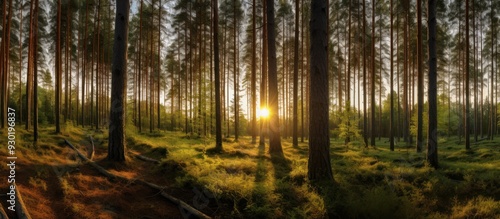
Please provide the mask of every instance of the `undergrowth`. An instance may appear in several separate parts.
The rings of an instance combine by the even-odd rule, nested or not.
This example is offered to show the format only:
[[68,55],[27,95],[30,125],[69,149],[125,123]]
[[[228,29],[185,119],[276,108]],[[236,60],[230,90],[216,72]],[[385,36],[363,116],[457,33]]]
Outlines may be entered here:
[[500,171],[499,148],[498,144],[486,141],[469,151],[462,150],[463,145],[455,145],[456,139],[440,139],[440,169],[436,170],[428,166],[425,160],[425,153],[416,153],[413,148],[398,146],[394,152],[389,151],[387,138],[377,142],[378,147],[365,149],[360,142],[354,142],[347,147],[339,140],[332,139],[331,154],[334,182],[310,182],[307,178],[307,168],[308,148],[307,143],[301,143],[295,148],[291,146],[290,138],[282,141],[286,160],[274,161],[265,149],[250,143],[250,138],[243,137],[237,142],[233,142],[229,139],[223,143],[224,152],[218,153],[209,150],[213,145],[213,139],[183,137],[181,133],[167,133],[160,137],[149,137],[135,134],[129,138],[140,145],[145,143],[150,150],[159,147],[165,147],[169,153],[161,160],[165,163],[179,165],[185,173],[176,177],[177,187],[203,186],[209,190],[227,212],[220,212],[220,216],[224,218],[372,218],[498,218],[500,214],[498,210],[500,191],[498,187]]

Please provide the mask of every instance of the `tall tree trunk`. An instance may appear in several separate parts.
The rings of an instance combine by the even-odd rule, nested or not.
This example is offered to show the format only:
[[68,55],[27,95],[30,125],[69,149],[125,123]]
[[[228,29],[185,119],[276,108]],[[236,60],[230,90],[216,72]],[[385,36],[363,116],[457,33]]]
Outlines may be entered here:
[[[390,0],[390,120],[389,129],[390,150],[394,152],[394,96],[393,87],[394,75],[393,77],[394,72],[393,68],[394,62],[393,64],[394,59],[393,54],[394,49],[393,42],[393,0]],[[399,104],[398,107],[399,109]]]
[[108,159],[117,162],[125,162],[125,149],[126,145],[125,136],[126,95],[127,85],[127,54],[128,32],[128,28],[130,4],[129,1],[116,1],[116,10],[115,27],[112,68],[112,84],[110,117],[109,134]]
[[34,39],[35,27],[34,29],[35,23],[35,13],[36,5],[35,7],[36,0],[30,2],[30,17],[29,30],[28,61],[27,66],[26,91],[27,99],[26,122],[25,126],[26,130],[29,130],[31,126],[31,115],[33,104],[32,105],[33,95],[33,68],[35,63],[34,58]]
[[97,46],[96,75],[96,87],[97,85],[96,94],[96,105],[95,110],[96,108],[95,117],[95,129],[99,131],[99,122],[100,124],[99,115],[99,105],[100,103],[99,98],[100,90],[99,92],[100,83],[99,85],[100,68],[101,62],[99,58],[101,53],[100,46],[100,20],[101,2],[102,1],[98,0],[97,11]]
[[[494,131],[496,125],[495,122],[494,115],[495,117],[494,92],[494,80],[495,76],[494,65],[495,58],[494,53],[494,40],[492,40],[496,38],[494,36],[495,31],[496,30],[492,29],[491,34],[491,64],[490,90],[491,88],[490,97],[490,116],[489,121],[490,119],[489,136],[489,140],[493,140],[495,134]],[[494,12],[490,14],[490,23],[493,23],[494,19]],[[491,9],[489,10],[493,10],[493,0],[490,0]],[[494,25],[491,27],[494,28]]]
[[465,118],[465,145],[467,150],[471,149],[470,148],[470,137],[469,133],[470,127],[470,119],[469,110],[470,112],[469,106],[470,108],[469,85],[470,72],[469,61],[469,0],[466,0],[466,5],[465,26],[465,37],[466,35],[465,44],[465,88],[464,86],[465,94],[465,110],[464,114]]
[[256,95],[256,44],[256,0],[253,0],[252,11],[252,48],[251,81],[251,132],[252,138],[251,143],[254,144],[256,143],[256,133],[257,135],[256,126],[256,106],[257,102]]
[[429,106],[428,117],[427,154],[427,160],[433,168],[438,168],[437,143],[438,142],[437,135],[437,68],[436,45],[436,0],[428,0],[427,8],[428,10],[427,14],[428,18],[428,46],[429,56],[428,93],[428,102]]
[[[37,60],[38,52],[37,54],[38,40],[38,22],[33,22],[33,45],[32,49],[33,63],[33,72],[34,78],[33,80],[34,84],[33,95],[34,101],[33,105],[34,115],[33,121],[34,120],[34,126],[33,133],[35,145],[37,143],[38,139],[38,65]],[[38,18],[38,12],[39,2],[38,0],[34,0],[33,17],[34,19]]]
[[212,7],[213,11],[213,36],[214,58],[214,69],[215,91],[215,110],[216,118],[215,116],[216,128],[216,143],[215,148],[220,151],[223,151],[222,144],[222,135],[221,112],[221,108],[220,85],[220,80],[219,57],[219,52],[218,29],[218,0],[212,0],[213,3]]
[[[268,38],[267,23],[267,4],[268,0],[263,0],[263,19],[262,42],[262,68],[261,73],[260,96],[260,109],[264,109],[268,108],[267,97],[267,67],[268,57],[267,59],[268,50],[267,45],[268,47],[267,36]],[[266,118],[260,118],[260,133],[259,146],[264,147],[265,145],[265,138],[267,127]]]
[[363,36],[362,41],[363,49],[363,90],[365,94],[364,96],[363,94],[363,138],[365,145],[365,147],[368,147],[368,135],[367,116],[367,94],[368,96],[367,87],[367,78],[366,69],[367,65],[366,58],[367,60],[366,50],[367,46],[366,35],[366,9],[365,0],[363,0]]
[[238,80],[238,70],[237,61],[238,55],[237,40],[237,36],[238,32],[237,27],[236,6],[236,0],[233,0],[233,13],[234,17],[233,24],[233,29],[234,33],[233,38],[234,47],[233,60],[233,70],[234,82],[233,80],[234,86],[234,100],[233,98],[234,104],[234,124],[235,136],[234,141],[237,142],[239,137],[239,105],[238,97],[239,93]]
[[138,70],[138,80],[137,80],[139,97],[138,102],[138,122],[139,132],[142,132],[142,123],[141,108],[142,102],[141,104],[142,96],[142,88],[141,90],[142,82],[142,66],[141,68],[142,62],[142,34],[142,19],[143,9],[142,11],[143,4],[143,0],[141,0],[140,4],[139,15],[139,42],[138,51],[139,55]]
[[424,105],[423,96],[423,67],[422,41],[422,9],[421,4],[422,6],[421,0],[417,0],[417,69],[418,73],[417,84],[418,82],[417,88],[418,92],[417,97],[418,98],[417,103],[417,138],[416,151],[421,153],[423,142],[423,109]]
[[293,84],[293,126],[292,143],[294,147],[298,147],[298,74],[299,62],[298,58],[299,54],[299,22],[300,10],[299,6],[300,4],[300,0],[296,0],[295,3],[295,28],[294,32],[295,36],[294,43],[294,61]]
[[351,81],[350,83],[351,75],[352,60],[351,53],[351,2],[350,0],[348,3],[348,24],[347,45],[347,63],[346,61],[347,66],[346,85],[346,97],[345,101],[347,118],[347,131],[348,133],[345,142],[346,146],[350,141],[350,137],[349,135],[350,129],[350,112],[351,102],[350,100],[351,96],[350,92],[351,88]]
[[372,0],[372,28],[371,41],[372,45],[371,54],[371,65],[372,69],[371,74],[371,141],[370,143],[374,148],[375,144],[375,112],[376,108],[375,101],[375,6],[376,8],[375,0]]
[[268,36],[267,40],[268,48],[268,57],[269,73],[268,77],[269,81],[269,94],[270,118],[270,122],[269,126],[270,130],[270,147],[269,152],[274,155],[283,156],[283,152],[281,144],[280,134],[279,119],[279,102],[277,72],[276,49],[275,25],[274,8],[274,1],[270,0],[266,0],[267,2],[267,17],[268,21],[267,26]]
[[64,95],[65,93],[65,98],[64,105],[65,103],[64,112],[64,122],[66,123],[68,119],[69,115],[69,109],[70,105],[69,100],[69,80],[70,82],[69,75],[69,49],[70,27],[70,22],[71,24],[70,18],[70,14],[71,12],[70,7],[70,3],[68,2],[66,6],[66,29],[65,50],[65,90]]
[[[159,131],[161,127],[161,117],[160,108],[161,110],[160,103],[160,86],[161,62],[161,21],[162,23],[161,15],[162,9],[163,9],[161,0],[159,0],[158,13],[158,49],[157,70],[157,114],[157,127]],[[166,108],[166,100],[164,104]]]
[[328,85],[328,65],[327,61],[328,43],[327,22],[328,24],[327,4],[327,0],[311,0],[311,20],[310,24],[311,46],[310,50],[311,54],[310,79],[312,84],[310,92],[310,123],[309,127],[310,133],[309,146],[308,175],[309,180],[332,180],[333,176],[331,168],[329,146],[330,148],[329,133],[329,108]]
[[55,62],[55,73],[56,79],[55,90],[56,88],[55,95],[55,119],[56,133],[60,133],[61,131],[60,124],[61,102],[61,87],[62,89],[61,82],[62,73],[61,52],[61,13],[62,15],[61,6],[61,0],[57,0],[57,6],[56,41],[56,47]]
[[19,22],[20,25],[19,30],[20,37],[19,35],[19,64],[19,109],[20,107],[19,114],[19,122],[22,123],[23,115],[23,104],[22,85],[22,78],[23,60],[22,53],[23,25],[23,13],[24,7],[21,3],[20,13],[20,17]]

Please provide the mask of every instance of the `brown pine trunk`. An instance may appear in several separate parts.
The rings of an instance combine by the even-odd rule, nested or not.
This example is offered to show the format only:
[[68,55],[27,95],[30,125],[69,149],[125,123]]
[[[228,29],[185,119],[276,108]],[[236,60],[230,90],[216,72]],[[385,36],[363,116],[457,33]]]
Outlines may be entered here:
[[469,0],[465,0],[466,2],[465,28],[465,37],[466,35],[465,44],[465,88],[464,86],[465,94],[465,108],[464,112],[465,120],[465,146],[468,151],[470,148],[470,137],[469,133],[470,129],[470,117],[469,113],[470,109],[469,110],[470,105],[469,94],[469,80],[470,76],[469,55]]
[[417,103],[417,138],[416,151],[421,153],[423,142],[423,109],[424,105],[423,94],[423,63],[422,58],[423,60],[422,49],[422,9],[421,4],[422,6],[421,0],[417,0],[417,72],[418,76],[417,77],[417,87],[418,91],[417,98],[418,98]]
[[[260,96],[260,108],[263,109],[267,108],[267,64],[268,60],[267,55],[268,54],[267,47],[267,8],[266,4],[267,0],[263,0],[263,20],[262,43],[262,68],[261,73]],[[267,124],[265,118],[261,118],[260,123],[260,133],[259,146],[264,147],[265,145],[265,136],[267,129]]]
[[266,0],[267,4],[267,28],[268,36],[267,40],[268,48],[268,58],[269,72],[268,76],[269,82],[269,102],[270,110],[269,116],[270,120],[269,129],[270,143],[270,147],[269,152],[274,155],[283,156],[283,151],[281,145],[280,135],[279,118],[279,108],[278,106],[279,102],[278,87],[277,72],[276,49],[275,25],[274,8],[274,1],[270,0]]
[[112,76],[111,103],[109,133],[108,160],[119,162],[125,162],[125,150],[126,146],[125,135],[125,123],[126,107],[127,73],[127,55],[128,31],[128,27],[130,4],[128,1],[117,1],[116,6],[115,32],[114,37]]
[[309,180],[332,180],[333,176],[331,168],[329,146],[330,148],[329,133],[329,108],[328,85],[328,76],[327,47],[328,43],[327,24],[328,23],[327,4],[327,0],[312,0],[311,5],[311,20],[310,24],[311,46],[310,50],[311,54],[310,79],[312,84],[310,92],[310,123],[309,127],[310,133],[309,145],[308,174]]
[[61,12],[62,14],[61,7],[61,0],[57,0],[57,12],[56,35],[55,68],[56,81],[55,102],[55,119],[56,133],[60,133],[61,131],[60,124],[61,102],[61,87],[62,89],[61,80],[62,75],[61,50]]
[[372,45],[371,56],[372,54],[371,61],[371,65],[372,69],[371,74],[371,140],[370,145],[374,147],[375,147],[375,112],[376,108],[375,101],[375,9],[376,5],[375,4],[375,0],[372,0],[372,31],[371,35],[372,39],[371,40]]
[[[393,69],[394,63],[393,64],[394,59],[393,55],[394,55],[393,34],[393,0],[390,0],[390,111],[389,132],[390,150],[394,152],[394,94],[393,89],[394,75],[393,77],[394,71]],[[399,109],[399,104],[398,107]]]
[[428,84],[428,102],[429,106],[428,117],[427,154],[427,160],[433,168],[438,168],[437,141],[438,143],[437,134],[437,68],[436,45],[436,0],[429,0],[427,5],[428,11],[427,15],[428,17],[428,41],[429,61]]

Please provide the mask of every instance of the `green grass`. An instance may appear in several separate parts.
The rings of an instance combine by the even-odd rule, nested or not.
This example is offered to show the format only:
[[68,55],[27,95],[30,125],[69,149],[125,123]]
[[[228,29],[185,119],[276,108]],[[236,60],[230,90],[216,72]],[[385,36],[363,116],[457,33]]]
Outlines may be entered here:
[[[357,140],[345,147],[343,139],[331,139],[331,160],[334,177],[333,182],[312,182],[307,179],[308,145],[306,141],[295,148],[291,146],[291,139],[282,139],[285,158],[273,158],[267,153],[268,145],[264,148],[250,142],[250,138],[245,136],[235,143],[231,138],[223,142],[224,152],[217,153],[210,149],[214,147],[214,138],[192,137],[179,132],[168,132],[138,133],[128,127],[127,140],[128,148],[163,162],[155,169],[158,173],[158,177],[174,178],[175,184],[170,186],[187,189],[200,188],[206,189],[213,197],[210,206],[217,216],[223,218],[422,218],[500,218],[500,187],[500,137],[493,141],[485,140],[472,144],[472,149],[466,152],[464,144],[458,144],[458,138],[440,138],[438,148],[440,169],[436,170],[428,166],[425,160],[425,153],[416,153],[414,147],[407,147],[400,141],[393,152],[389,151],[389,143],[386,137],[376,143],[377,147],[366,148]],[[66,123],[62,135],[53,133],[53,128],[42,127],[40,139],[45,139],[36,145],[30,144],[31,134],[19,128],[17,132],[19,156],[29,156],[25,160],[34,160],[40,155],[48,157],[60,154],[63,145],[61,137],[83,144],[89,144],[89,134],[93,136],[97,148],[105,149],[107,145],[107,132],[80,128]],[[44,171],[38,171],[29,182],[44,189],[38,178]]]
[[244,137],[237,142],[226,141],[223,145],[224,153],[215,153],[209,150],[213,145],[213,139],[197,138],[187,138],[182,133],[168,133],[154,137],[143,134],[130,135],[134,142],[147,145],[150,150],[159,147],[165,147],[169,153],[162,159],[165,164],[179,164],[185,173],[176,177],[177,187],[203,186],[211,192],[227,212],[219,212],[221,217],[262,218],[322,218],[326,217],[355,218],[439,218],[443,216],[454,218],[500,218],[499,204],[500,191],[498,187],[500,171],[500,140],[484,141],[472,146],[472,151],[464,151],[465,145],[457,145],[458,139],[454,138],[449,139],[441,138],[439,144],[439,155],[440,169],[436,170],[428,166],[425,160],[425,153],[416,153],[414,147],[405,147],[401,141],[394,152],[389,151],[388,138],[377,142],[377,147],[365,149],[360,142],[354,142],[346,147],[341,139],[332,139],[331,148],[331,158],[335,182],[310,182],[307,178],[308,143],[300,143],[298,148],[291,147],[290,138],[282,141],[286,159],[275,159],[268,155],[267,150],[250,143],[250,138]]

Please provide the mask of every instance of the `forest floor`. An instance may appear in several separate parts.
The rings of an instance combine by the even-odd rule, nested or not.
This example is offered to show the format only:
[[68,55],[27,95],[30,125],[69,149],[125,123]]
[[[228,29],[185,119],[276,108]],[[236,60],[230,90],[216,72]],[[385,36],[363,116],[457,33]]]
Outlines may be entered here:
[[[250,137],[244,136],[237,142],[225,138],[223,154],[212,152],[213,139],[187,136],[178,132],[137,133],[129,128],[127,136],[128,151],[141,154],[161,161],[160,165],[136,159],[132,153],[128,153],[126,164],[114,164],[106,161],[107,145],[107,131],[95,131],[89,128],[77,128],[70,125],[64,127],[63,134],[54,134],[54,128],[41,128],[40,141],[37,145],[30,144],[31,134],[17,128],[16,153],[16,181],[32,218],[183,218],[182,214],[176,206],[160,196],[159,191],[134,182],[125,182],[108,179],[91,166],[82,162],[75,152],[64,143],[65,138],[85,154],[92,135],[96,149],[94,161],[116,175],[144,180],[166,187],[165,191],[215,218],[446,218],[500,218],[500,137],[493,141],[485,140],[472,144],[472,150],[466,151],[456,138],[440,137],[438,148],[440,167],[437,171],[425,164],[425,153],[416,153],[414,147],[408,148],[399,143],[394,152],[388,151],[388,139],[383,138],[376,143],[377,147],[365,148],[355,141],[346,147],[341,139],[331,139],[331,158],[335,182],[310,182],[307,177],[308,142],[300,143],[298,147],[292,147],[290,139],[282,139],[285,158],[270,157],[265,148],[250,143]],[[8,169],[6,165],[1,166],[0,194],[6,194]],[[7,157],[6,132],[0,135],[0,156]],[[3,207],[7,206],[5,195],[0,195]]]

